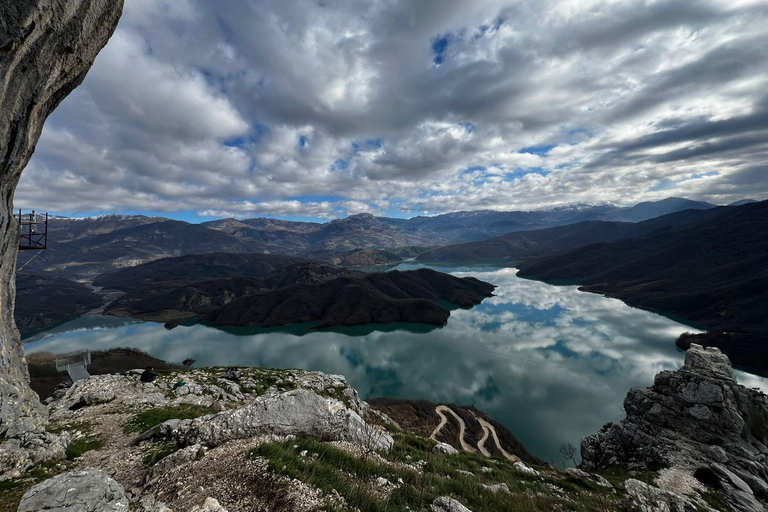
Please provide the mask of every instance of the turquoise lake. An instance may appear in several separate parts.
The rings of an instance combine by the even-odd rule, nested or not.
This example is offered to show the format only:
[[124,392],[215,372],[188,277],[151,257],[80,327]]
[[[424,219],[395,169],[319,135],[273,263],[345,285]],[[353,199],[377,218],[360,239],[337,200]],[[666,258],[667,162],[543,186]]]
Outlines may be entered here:
[[[255,366],[308,369],[344,375],[363,397],[385,396],[474,405],[511,429],[537,457],[562,464],[557,448],[563,441],[578,445],[581,437],[598,431],[603,424],[621,419],[623,399],[630,388],[651,386],[654,375],[664,369],[677,369],[685,356],[673,342],[683,332],[697,332],[695,328],[654,313],[626,306],[621,301],[578,291],[576,286],[557,286],[518,278],[514,268],[460,268],[440,269],[458,276],[473,276],[496,285],[495,295],[473,309],[454,309],[446,326],[438,328],[420,325],[368,326],[313,332],[301,326],[280,330],[227,332],[199,325],[168,330],[161,324],[90,314],[28,339],[26,353],[41,351],[63,352],[87,348],[94,350],[123,346],[140,348],[159,358],[177,362],[192,356],[198,365]],[[740,383],[768,390],[767,380],[738,371]],[[397,268],[403,270],[420,266],[409,262]]]

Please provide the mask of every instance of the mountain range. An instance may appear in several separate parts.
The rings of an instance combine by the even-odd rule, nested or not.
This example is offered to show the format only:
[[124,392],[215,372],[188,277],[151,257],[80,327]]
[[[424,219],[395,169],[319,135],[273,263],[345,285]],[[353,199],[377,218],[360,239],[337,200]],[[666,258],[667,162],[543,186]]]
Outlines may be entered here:
[[[19,265],[29,262],[29,269],[52,272],[65,278],[90,280],[102,273],[167,257],[221,252],[282,254],[340,263],[351,256],[350,263],[393,264],[400,258],[412,257],[432,247],[471,241],[479,241],[509,233],[562,226],[590,220],[636,222],[671,212],[690,209],[705,210],[715,207],[710,204],[678,198],[669,198],[658,202],[642,203],[629,208],[610,205],[579,205],[531,211],[500,211],[486,210],[450,213],[429,217],[420,216],[409,219],[398,219],[359,214],[325,223],[300,222],[271,219],[224,219],[198,224],[156,217],[111,215],[91,218],[73,219],[53,217],[49,224],[49,248],[30,262],[31,254],[22,254],[19,258]],[[355,255],[361,249],[386,250],[388,254]]]

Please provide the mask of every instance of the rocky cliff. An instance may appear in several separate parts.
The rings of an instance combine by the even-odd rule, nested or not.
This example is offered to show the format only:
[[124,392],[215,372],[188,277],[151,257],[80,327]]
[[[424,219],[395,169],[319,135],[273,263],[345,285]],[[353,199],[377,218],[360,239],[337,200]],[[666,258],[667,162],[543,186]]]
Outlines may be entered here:
[[626,418],[619,423],[606,425],[601,432],[582,440],[582,468],[589,470],[625,465],[629,469],[658,471],[657,484],[669,491],[684,494],[707,490],[720,494],[735,511],[765,511],[768,503],[768,397],[759,391],[737,384],[729,359],[716,348],[704,348],[694,344],[687,352],[684,366],[678,371],[664,371],[658,374],[651,389],[631,389],[624,402]]
[[[123,0],[4,0],[0,5],[0,120],[0,435],[6,436],[0,455],[0,465],[24,464],[21,459],[39,460],[44,457],[52,441],[46,436],[36,437],[40,443],[32,442],[31,432],[41,432],[45,412],[28,384],[28,376],[20,344],[20,337],[13,318],[19,229],[12,215],[14,191],[39,139],[45,119],[74,88],[81,83],[96,56],[114,31],[122,9]],[[53,451],[64,450],[60,445]]]

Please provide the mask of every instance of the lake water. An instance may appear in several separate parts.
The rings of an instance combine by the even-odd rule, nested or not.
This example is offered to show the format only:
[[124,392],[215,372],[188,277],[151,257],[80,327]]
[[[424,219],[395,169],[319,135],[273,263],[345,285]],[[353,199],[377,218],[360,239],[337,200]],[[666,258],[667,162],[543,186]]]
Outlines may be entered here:
[[[623,418],[622,403],[629,388],[651,385],[655,374],[664,369],[678,369],[685,355],[673,343],[681,332],[697,330],[657,314],[630,307],[620,301],[578,291],[576,286],[555,286],[516,277],[515,268],[453,268],[444,270],[458,276],[470,275],[497,285],[496,295],[475,308],[454,310],[446,326],[438,328],[405,324],[387,327],[386,332],[363,327],[309,333],[304,326],[259,332],[243,330],[228,332],[198,325],[167,330],[163,325],[91,314],[31,338],[25,346],[27,353],[44,350],[62,352],[87,348],[95,350],[121,346],[136,347],[164,360],[177,362],[192,356],[198,365],[255,366],[308,369],[344,375],[363,397],[387,396],[474,405],[511,429],[534,454],[548,461],[562,462],[556,448],[565,441],[578,446],[581,437],[598,431],[603,424]],[[768,389],[767,380],[739,372],[739,380],[747,386]],[[410,262],[397,268],[408,269],[421,266]]]

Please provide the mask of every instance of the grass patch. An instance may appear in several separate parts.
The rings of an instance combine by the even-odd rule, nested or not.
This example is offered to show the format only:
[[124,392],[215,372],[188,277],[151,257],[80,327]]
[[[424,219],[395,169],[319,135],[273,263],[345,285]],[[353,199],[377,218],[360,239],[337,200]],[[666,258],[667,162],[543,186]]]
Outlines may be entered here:
[[59,434],[66,431],[70,432],[75,431],[79,431],[87,434],[91,432],[93,428],[93,423],[86,421],[79,422],[75,422],[67,424],[59,424],[57,425],[49,424],[46,430],[50,433]]
[[125,426],[125,432],[143,432],[168,420],[173,419],[192,419],[215,412],[210,408],[205,406],[189,404],[184,404],[176,407],[164,407],[149,409],[135,415]]
[[73,460],[81,456],[88,451],[99,449],[103,447],[104,443],[100,436],[88,436],[74,440],[66,447],[66,456],[68,460]]
[[[384,463],[376,457],[356,457],[334,446],[308,439],[282,443],[266,443],[254,449],[250,454],[266,459],[272,472],[290,478],[299,479],[329,495],[335,489],[345,500],[350,508],[374,512],[385,511],[427,510],[434,499],[440,496],[452,496],[475,512],[524,512],[566,510],[585,512],[600,512],[616,509],[621,497],[609,491],[582,485],[566,475],[544,467],[543,477],[530,476],[519,472],[506,460],[491,460],[480,455],[463,452],[453,456],[434,455],[430,452],[434,442],[409,434],[403,433],[394,435],[396,441],[392,450],[385,456],[389,463]],[[374,483],[379,476],[393,483],[403,480],[401,484],[387,495]],[[494,493],[482,485],[482,484],[506,483],[513,495]],[[404,466],[405,464],[424,467],[420,473]],[[490,473],[481,471],[483,467],[493,468]],[[308,456],[301,457],[300,453],[306,449]],[[460,471],[472,472],[468,476]]]
[[631,471],[619,466],[613,466],[611,467],[597,470],[596,473],[604,477],[615,487],[616,487],[628,479],[635,479],[651,485],[655,485],[656,474],[650,470],[640,471]]
[[145,450],[145,455],[142,462],[147,466],[152,466],[169,455],[179,450],[177,443],[173,442],[159,442],[153,443]]

